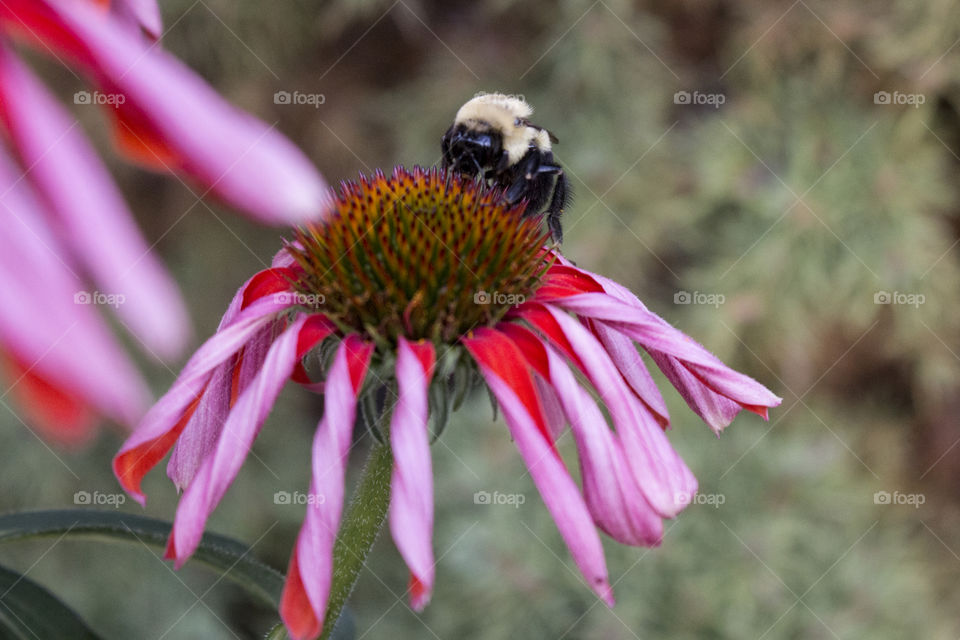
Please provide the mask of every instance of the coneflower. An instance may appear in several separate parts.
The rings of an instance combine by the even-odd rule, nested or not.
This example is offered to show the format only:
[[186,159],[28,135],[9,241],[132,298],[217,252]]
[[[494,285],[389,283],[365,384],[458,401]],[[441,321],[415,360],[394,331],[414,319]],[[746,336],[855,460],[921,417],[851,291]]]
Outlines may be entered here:
[[[331,603],[335,541],[343,510],[345,473],[355,419],[364,410],[366,424],[388,445],[389,529],[410,570],[412,607],[420,609],[428,602],[434,584],[433,485],[429,445],[462,395],[474,384],[485,384],[503,412],[508,429],[579,569],[600,599],[614,603],[597,528],[626,545],[656,545],[662,537],[662,519],[674,516],[692,500],[697,480],[669,444],[663,429],[669,424],[665,404],[634,343],[641,344],[697,413],[719,432],[742,407],[763,416],[781,400],[756,381],[726,367],[701,346],[651,312],[623,286],[570,264],[551,246],[538,218],[523,215],[523,208],[504,205],[497,190],[436,170],[396,170],[390,178],[380,174],[341,185],[330,219],[299,229],[269,269],[257,273],[237,292],[216,333],[198,351],[114,459],[114,469],[123,487],[142,503],[141,478],[173,448],[168,474],[183,492],[167,551],[179,566],[196,550],[209,515],[230,485],[283,384],[289,378],[325,394],[324,414],[315,433],[308,509],[290,561],[280,612],[294,638],[314,638],[335,619],[341,601]],[[554,444],[568,423],[578,450],[583,488],[574,483]],[[320,381],[309,379],[304,357],[320,352]],[[588,382],[607,408],[612,425],[576,373]]]

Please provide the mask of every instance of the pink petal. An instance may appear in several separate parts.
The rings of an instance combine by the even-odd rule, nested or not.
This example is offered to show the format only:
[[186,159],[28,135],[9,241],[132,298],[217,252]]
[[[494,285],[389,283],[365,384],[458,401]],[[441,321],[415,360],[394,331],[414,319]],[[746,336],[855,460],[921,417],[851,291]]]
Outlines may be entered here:
[[631,339],[601,323],[588,321],[590,326],[621,373],[634,392],[656,416],[658,422],[665,427],[669,425],[669,416],[665,401]]
[[651,508],[639,488],[626,460],[621,443],[608,426],[604,416],[590,395],[577,381],[561,356],[544,344],[530,331],[513,323],[504,323],[498,327],[515,342],[529,362],[545,361],[551,392],[561,410],[568,417],[577,445],[586,503],[594,520],[602,530],[621,543],[647,546],[659,544],[663,531],[661,519]]
[[116,10],[138,25],[154,39],[159,39],[163,30],[162,18],[156,0],[114,0],[113,3]]
[[168,544],[166,557],[175,559],[177,567],[181,566],[198,546],[207,519],[222,497],[238,472],[259,430],[296,363],[296,347],[300,330],[306,320],[306,315],[301,315],[272,343],[260,370],[231,410],[219,436],[214,451],[204,459],[195,476],[181,498]]
[[197,75],[160,48],[151,46],[116,19],[110,18],[83,3],[58,0],[6,0],[0,4],[0,20],[46,53],[51,47],[58,55],[84,67],[99,83],[104,92],[123,97],[123,102],[112,106],[119,121],[117,131],[127,150],[153,166],[183,172],[200,182],[231,205],[267,223],[297,224],[326,217],[331,202],[327,187],[309,160],[288,140],[271,127],[228,104]]
[[475,337],[464,339],[464,344],[477,362],[487,385],[498,401],[511,434],[547,507],[554,519],[562,536],[570,549],[575,562],[591,587],[608,605],[613,606],[613,596],[609,582],[601,544],[588,509],[575,484],[553,446],[539,411],[531,414],[531,407],[539,407],[539,399],[522,397],[535,392],[530,375],[523,363],[523,356],[510,339],[500,332],[482,327],[475,332]]
[[149,411],[115,457],[113,463],[114,471],[123,488],[142,504],[146,502],[140,489],[141,478],[170,450],[186,423],[185,414],[191,407],[195,408],[216,367],[231,357],[253,338],[265,325],[274,321],[277,313],[290,306],[268,296],[257,301],[239,313],[231,324],[214,335],[192,356],[171,388]]
[[66,392],[82,398],[100,412],[122,423],[132,425],[139,419],[145,409],[149,391],[97,312],[77,297],[84,294],[84,287],[73,272],[58,238],[51,234],[41,213],[43,207],[34,197],[27,182],[20,180],[12,163],[0,148],[0,269],[0,285],[5,301],[0,304],[0,344],[35,375]]
[[745,408],[766,417],[766,407],[778,406],[782,400],[756,381],[729,368],[695,341],[647,310],[627,304],[605,294],[585,293],[555,300],[554,304],[574,312],[583,317],[600,320],[637,341],[650,351],[657,351],[675,358],[705,385],[715,392],[733,400]]
[[216,368],[196,409],[177,440],[167,468],[167,474],[181,492],[188,487],[203,460],[212,452],[235,400],[248,386],[262,366],[274,337],[274,326],[267,324],[245,345],[237,356],[221,364]]
[[569,315],[548,304],[544,305],[560,326],[583,365],[584,370],[610,412],[638,485],[649,503],[657,513],[664,517],[673,517],[687,505],[696,491],[697,480],[670,444],[665,434],[647,407],[632,394],[603,347],[589,331]]
[[124,296],[123,302],[117,306],[117,312],[131,330],[151,351],[164,358],[175,357],[183,347],[188,333],[187,315],[175,285],[140,234],[120,193],[74,119],[67,114],[6,47],[0,46],[0,112],[24,166],[30,167],[26,175],[35,185],[56,216],[49,223],[60,231],[60,237],[80,259],[103,293]]
[[[684,363],[674,356],[654,350],[647,349],[651,356],[690,407],[718,434],[730,424],[742,407],[761,415],[766,419],[766,408],[762,405],[742,405],[716,391],[693,372],[687,370]],[[644,304],[628,289],[608,278],[582,269],[576,269],[580,276],[596,283],[603,291],[624,303],[633,306],[650,315],[651,319],[671,328],[663,319],[649,312]],[[579,292],[596,292],[594,287],[580,285]],[[566,260],[560,260],[567,265],[562,273],[575,269]],[[780,399],[768,393],[768,400],[775,399],[777,403],[766,406],[778,406]]]
[[419,612],[429,602],[434,580],[434,558],[432,548],[433,516],[433,481],[427,424],[428,416],[428,389],[433,373],[435,354],[431,342],[411,343],[400,336],[398,343],[396,374],[399,390],[390,425],[390,439],[394,460],[391,484],[391,498],[389,515],[391,532],[396,545],[411,571],[412,581],[416,586],[412,594],[412,607]]
[[324,415],[314,437],[312,475],[307,512],[292,555],[280,607],[281,616],[291,635],[298,640],[316,637],[322,630],[333,572],[333,549],[343,509],[345,472],[352,438],[357,399],[372,353],[372,345],[366,344],[355,336],[349,336],[342,343],[327,376]]

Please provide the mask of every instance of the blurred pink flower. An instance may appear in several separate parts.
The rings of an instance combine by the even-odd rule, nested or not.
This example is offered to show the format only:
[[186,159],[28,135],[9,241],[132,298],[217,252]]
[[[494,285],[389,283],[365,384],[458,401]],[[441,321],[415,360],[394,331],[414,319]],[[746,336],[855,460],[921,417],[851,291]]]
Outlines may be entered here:
[[[25,415],[46,433],[72,443],[83,439],[98,414],[130,426],[143,415],[149,394],[136,371],[91,304],[112,304],[122,322],[150,354],[162,359],[178,356],[188,337],[188,318],[176,287],[136,227],[131,214],[107,170],[69,112],[62,107],[11,50],[14,38],[84,72],[98,91],[77,93],[74,101],[102,95],[116,123],[117,139],[126,153],[154,167],[186,174],[229,204],[264,222],[288,224],[323,218],[328,208],[325,182],[293,144],[270,127],[227,104],[197,76],[143,35],[158,37],[163,26],[154,0],[118,0],[111,2],[44,0],[5,0],[0,3],[0,127],[7,133],[0,151],[0,278],[5,303],[0,306],[0,362],[14,381],[9,393],[20,398]],[[91,280],[98,291],[88,291]]]
[[[396,400],[388,428],[393,464],[389,517],[391,534],[411,573],[411,602],[418,611],[429,601],[434,582],[433,491],[428,424],[434,383],[442,394],[454,378],[438,366],[443,356],[456,349],[471,356],[457,361],[482,378],[502,409],[510,434],[577,565],[598,597],[612,606],[613,597],[597,527],[624,545],[657,545],[663,533],[662,519],[678,515],[696,493],[697,481],[666,439],[666,407],[634,343],[642,345],[680,386],[688,403],[718,431],[742,408],[765,416],[781,400],[753,379],[729,369],[697,343],[656,316],[620,285],[570,264],[552,249],[544,249],[540,221],[498,202],[497,194],[437,171],[397,172],[343,185],[333,217],[298,233],[297,240],[239,289],[217,332],[195,353],[169,391],[153,407],[114,459],[114,470],[123,487],[142,504],[141,478],[174,447],[167,473],[183,492],[166,553],[180,567],[198,547],[207,519],[232,482],[287,378],[324,392],[324,415],[315,432],[307,513],[291,557],[280,613],[293,638],[313,638],[321,632],[333,578],[332,554],[344,504],[344,481],[359,397],[396,382]],[[306,355],[326,339],[340,342],[322,383],[310,383],[301,364]],[[584,484],[578,488],[554,445],[568,422],[576,444]],[[614,428],[570,368],[581,373],[605,402]]]

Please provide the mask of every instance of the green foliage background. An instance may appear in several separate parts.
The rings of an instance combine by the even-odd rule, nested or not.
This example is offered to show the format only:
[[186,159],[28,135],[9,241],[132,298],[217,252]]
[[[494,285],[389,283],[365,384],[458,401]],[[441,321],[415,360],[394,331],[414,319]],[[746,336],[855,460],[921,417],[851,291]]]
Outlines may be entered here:
[[[440,137],[458,106],[480,89],[521,93],[537,108],[536,119],[559,135],[558,156],[572,180],[577,199],[565,216],[567,256],[628,285],[656,311],[785,398],[768,423],[743,415],[719,440],[669,391],[674,442],[701,481],[701,494],[723,496],[723,505],[695,504],[670,524],[662,548],[647,550],[605,545],[619,605],[609,611],[582,584],[504,429],[480,397],[456,416],[435,447],[437,587],[433,602],[421,616],[407,609],[405,569],[388,536],[383,536],[352,600],[358,638],[952,638],[957,638],[960,450],[960,374],[957,168],[960,161],[960,7],[947,0],[863,2],[725,0],[496,2],[166,0],[164,45],[239,105],[277,126],[300,145],[332,183],[373,169],[438,162]],[[0,548],[0,562],[29,573],[73,605],[104,635],[119,638],[262,638],[274,614],[252,607],[244,594],[192,565],[176,573],[145,547],[105,548],[95,543],[45,541]],[[197,342],[211,333],[235,288],[277,250],[285,230],[266,230],[197,199],[183,184],[115,162],[115,172],[146,232],[175,274],[194,314]],[[284,569],[304,508],[274,504],[273,493],[307,489],[309,442],[323,405],[291,388],[274,410],[238,480],[210,521],[210,529],[246,540],[260,558]],[[108,464],[123,435],[109,429],[86,451],[51,450],[5,411],[0,413],[1,509],[71,506],[74,491],[117,492]],[[177,498],[161,467],[147,480],[148,514],[171,519]],[[320,108],[273,104],[279,90],[325,94]],[[475,505],[475,491],[524,494],[520,507]],[[143,363],[159,394],[183,363]],[[675,104],[677,91],[724,95],[720,106]],[[922,506],[874,503],[877,491],[923,495]],[[877,91],[923,95],[923,105],[876,104]],[[877,292],[923,295],[923,305],[874,304]],[[721,306],[674,304],[676,293],[723,295]],[[107,150],[105,119],[83,113],[84,124]],[[77,88],[51,68],[66,96]]]

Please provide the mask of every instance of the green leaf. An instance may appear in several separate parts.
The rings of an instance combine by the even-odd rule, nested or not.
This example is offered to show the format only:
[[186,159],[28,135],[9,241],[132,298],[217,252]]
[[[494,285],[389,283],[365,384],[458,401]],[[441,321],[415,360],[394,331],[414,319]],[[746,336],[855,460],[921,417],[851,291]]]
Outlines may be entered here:
[[0,638],[42,640],[60,640],[67,638],[74,640],[99,640],[99,636],[92,632],[78,615],[44,587],[21,574],[0,566],[0,626]]
[[[136,514],[88,509],[67,509],[24,512],[0,515],[0,543],[31,538],[59,536],[88,537],[122,541],[164,549],[172,526],[169,522]],[[249,547],[240,542],[217,534],[205,533],[192,558],[208,566],[241,586],[269,606],[278,608],[284,579],[282,574],[252,557]]]

